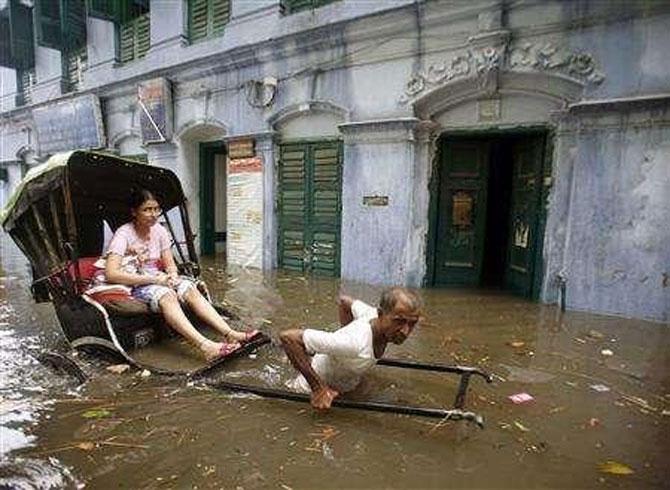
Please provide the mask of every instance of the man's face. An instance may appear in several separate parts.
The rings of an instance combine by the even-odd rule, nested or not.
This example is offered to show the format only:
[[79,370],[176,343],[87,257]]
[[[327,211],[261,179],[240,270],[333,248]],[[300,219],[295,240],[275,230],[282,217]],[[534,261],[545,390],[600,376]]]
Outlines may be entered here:
[[420,311],[413,309],[403,301],[399,301],[391,313],[387,314],[380,313],[379,317],[387,339],[394,344],[400,344],[404,342],[420,320]]

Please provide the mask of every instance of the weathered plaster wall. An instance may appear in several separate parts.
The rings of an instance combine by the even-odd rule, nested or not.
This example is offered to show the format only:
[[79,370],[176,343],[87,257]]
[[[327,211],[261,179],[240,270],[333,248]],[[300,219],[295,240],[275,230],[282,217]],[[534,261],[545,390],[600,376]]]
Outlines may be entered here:
[[581,108],[565,122],[557,140],[556,156],[560,165],[550,209],[547,238],[548,281],[561,271],[567,279],[567,304],[569,308],[594,311],[666,321],[670,319],[670,188],[670,97],[663,100],[644,104],[619,104],[596,108]]
[[[340,127],[344,135],[344,158],[342,200],[341,276],[345,279],[378,284],[406,284],[408,268],[406,250],[410,238],[411,224],[414,143],[413,131],[416,119],[398,119],[361,123],[345,124]],[[364,198],[373,196],[387,198],[389,203],[385,205],[364,204]]]

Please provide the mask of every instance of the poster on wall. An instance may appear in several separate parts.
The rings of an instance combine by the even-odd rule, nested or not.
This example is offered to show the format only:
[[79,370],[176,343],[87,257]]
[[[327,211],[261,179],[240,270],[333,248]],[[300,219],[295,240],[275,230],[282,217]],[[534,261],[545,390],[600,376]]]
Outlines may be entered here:
[[263,232],[263,189],[262,162],[259,156],[254,158],[230,159],[228,165],[227,246],[227,263],[250,267],[262,268]]
[[33,109],[33,115],[40,154],[51,154],[61,151],[80,149],[93,149],[105,147],[105,135],[99,100],[97,96],[90,94],[65,100]]
[[152,143],[162,143],[170,140],[172,136],[172,97],[170,84],[168,80],[164,78],[157,78],[141,82],[138,86],[138,102],[140,118],[140,125],[143,144]]

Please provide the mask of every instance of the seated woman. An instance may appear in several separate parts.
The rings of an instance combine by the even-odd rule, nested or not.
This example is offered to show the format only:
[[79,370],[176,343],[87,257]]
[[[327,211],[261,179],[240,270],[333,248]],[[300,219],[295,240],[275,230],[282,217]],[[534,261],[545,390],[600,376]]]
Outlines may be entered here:
[[[211,361],[219,357],[228,355],[259,334],[259,331],[241,332],[233,330],[199,291],[191,279],[178,275],[176,264],[170,249],[171,241],[168,232],[157,222],[161,211],[157,198],[150,191],[143,189],[133,193],[129,201],[132,221],[119,227],[114,234],[108,248],[108,255],[105,268],[106,282],[130,286],[132,296],[148,305],[152,311],[162,313],[167,323],[201,351],[206,360]],[[182,304],[186,304],[200,319],[223,335],[225,342],[215,342],[202,335],[192,324],[182,309]],[[130,268],[122,265],[122,259],[132,254],[137,257],[134,267]],[[159,269],[159,263],[165,268]]]

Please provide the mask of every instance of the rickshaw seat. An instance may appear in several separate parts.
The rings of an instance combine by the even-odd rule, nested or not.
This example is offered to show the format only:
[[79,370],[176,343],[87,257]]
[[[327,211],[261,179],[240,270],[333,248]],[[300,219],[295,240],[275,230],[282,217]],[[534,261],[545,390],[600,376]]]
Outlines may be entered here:
[[[92,292],[87,292],[95,276],[101,270],[94,264],[99,260],[99,256],[92,257],[83,257],[70,264],[69,271],[73,279],[77,285],[78,293],[85,294],[92,299],[99,303],[107,310],[110,315],[123,317],[140,315],[151,314],[149,307],[144,303],[133,298],[126,288],[120,287],[117,288],[113,287],[107,290]],[[79,277],[77,280],[76,267],[79,267]]]

